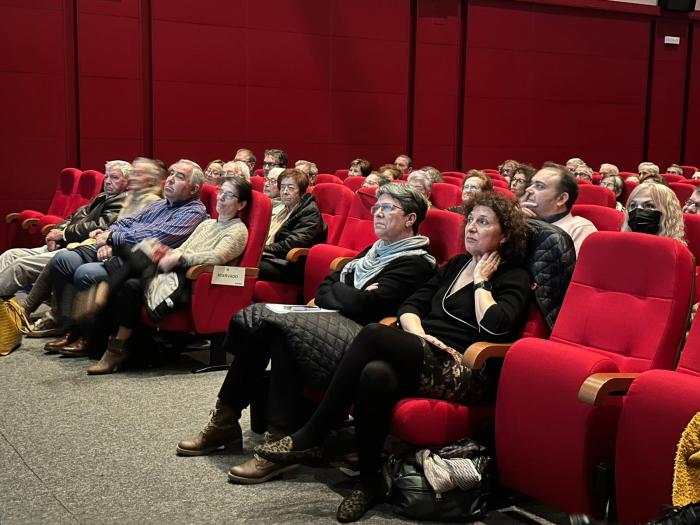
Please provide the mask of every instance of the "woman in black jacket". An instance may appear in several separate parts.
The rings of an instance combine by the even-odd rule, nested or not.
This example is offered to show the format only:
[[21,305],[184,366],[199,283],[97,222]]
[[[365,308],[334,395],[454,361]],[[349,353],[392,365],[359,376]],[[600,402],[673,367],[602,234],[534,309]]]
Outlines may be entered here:
[[509,341],[524,327],[531,279],[523,263],[527,231],[525,220],[514,201],[494,192],[481,192],[466,204],[465,246],[469,255],[455,256],[427,283],[403,303],[399,310],[401,329],[375,324],[363,328],[345,353],[320,405],[307,423],[291,436],[256,447],[256,453],[268,461],[287,464],[320,459],[320,445],[330,429],[354,405],[356,437],[360,461],[360,486],[342,501],[336,518],[341,522],[356,521],[382,495],[380,472],[382,447],[390,428],[393,405],[401,398],[419,395],[458,402],[479,402],[479,381],[472,381],[471,370],[462,365],[462,351],[475,341]]
[[[318,306],[338,311],[338,313],[299,313],[275,314],[261,304],[253,305],[236,314],[232,320],[227,343],[235,358],[217,398],[216,408],[208,425],[192,439],[179,442],[177,449],[179,455],[203,455],[223,446],[241,448],[241,429],[238,421],[242,411],[258,393],[267,363],[272,359],[272,375],[270,381],[267,419],[278,438],[299,428],[309,414],[302,396],[305,383],[320,389],[326,387],[344,351],[364,325],[395,314],[400,304],[435,273],[435,259],[427,253],[429,239],[415,234],[427,211],[427,202],[417,191],[403,184],[387,184],[377,191],[378,200],[373,208],[374,228],[379,240],[340,270],[327,277],[318,290],[315,299]],[[242,465],[233,466],[229,474],[230,480],[239,483],[260,483],[291,470],[288,465],[276,465],[256,457]]]
[[306,193],[309,183],[308,177],[297,169],[286,169],[279,176],[277,180],[282,206],[273,214],[260,265],[259,279],[263,280],[299,284],[303,281],[303,261],[293,263],[286,260],[287,253],[294,248],[307,248],[324,241],[327,233],[326,227],[313,195]]

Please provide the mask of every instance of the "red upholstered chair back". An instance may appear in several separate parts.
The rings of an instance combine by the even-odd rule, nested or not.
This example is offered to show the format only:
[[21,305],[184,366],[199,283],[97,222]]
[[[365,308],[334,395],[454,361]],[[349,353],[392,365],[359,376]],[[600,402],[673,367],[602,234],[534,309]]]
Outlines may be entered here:
[[67,211],[71,196],[77,189],[77,185],[82,171],[75,168],[64,168],[59,176],[57,187],[46,214],[48,215],[63,216],[67,215]]
[[581,216],[587,219],[593,223],[599,231],[610,231],[619,232],[624,220],[624,216],[623,212],[607,207],[597,205],[583,204],[575,204],[572,208],[572,215],[577,216]]
[[466,179],[466,174],[462,172],[456,171],[445,171],[441,173],[444,176],[448,176],[458,178],[462,180]]
[[373,225],[373,218],[370,209],[376,202],[376,187],[362,188],[355,193],[343,228],[337,243],[338,246],[359,252],[377,240]]
[[349,171],[348,169],[339,169],[335,171],[334,175],[342,180],[343,180],[348,177]]
[[243,209],[239,215],[241,220],[248,228],[248,240],[240,261],[238,265],[242,267],[258,267],[269,228],[271,216],[272,207],[270,199],[262,193],[254,191],[252,194],[252,200]]
[[316,180],[316,184],[323,183],[331,183],[342,184],[342,179],[334,175],[330,174],[318,174]]
[[98,194],[102,191],[104,174],[93,170],[87,170],[81,173],[76,190],[71,196],[66,214],[70,214],[80,207],[88,203]]
[[694,185],[688,184],[685,182],[669,182],[669,188],[672,189],[678,199],[681,206],[682,207],[685,203],[691,196],[697,188]]
[[665,173],[666,174],[662,174],[662,176],[667,182],[671,183],[675,183],[679,182],[684,181],[685,177],[681,175],[680,175]]
[[[690,307],[695,269],[694,258],[687,248],[673,239],[638,233],[597,232],[590,235],[582,245],[574,273],[550,339],[556,341],[588,348],[609,357],[624,372],[639,372],[651,368],[671,369],[675,366],[678,351]],[[630,319],[644,322],[626,322]]]
[[685,235],[688,246],[691,252],[695,257],[696,261],[700,260],[700,214],[684,214],[683,217],[685,228]]
[[593,183],[590,181],[579,178],[577,178],[576,181],[578,185],[590,185]]
[[490,168],[486,168],[478,170],[483,172],[490,176],[493,175],[501,176],[500,172],[496,169]]
[[696,187],[699,187],[700,185],[700,179],[686,179],[682,182],[686,184],[690,184]]
[[259,169],[254,170],[255,176],[258,176],[262,177],[264,173],[263,169],[261,168],[257,168]]
[[258,176],[254,176],[250,178],[250,180],[253,190],[260,192],[264,191],[263,190],[264,185],[265,181],[264,177]]
[[443,210],[430,209],[427,213],[426,217],[419,227],[419,234],[426,236],[430,239],[430,251],[440,265],[455,256],[465,252],[464,243],[464,218],[459,214]]
[[492,180],[492,184],[494,188],[498,187],[502,188],[509,189],[509,185],[507,181],[503,179],[499,179],[493,178]]
[[680,165],[683,170],[683,176],[687,178],[691,178],[696,171],[698,171],[698,167],[690,165]]
[[627,177],[632,176],[638,177],[639,176],[638,173],[634,172],[619,171],[619,175],[624,181]]
[[454,185],[460,188],[460,190],[463,183],[463,179],[458,178],[460,177],[455,177],[443,175],[443,182],[449,184]]
[[357,176],[353,177],[346,177],[343,181],[343,185],[350,189],[353,192],[359,189],[364,184],[366,177],[360,177]]
[[593,184],[598,185],[599,185],[602,180],[602,176],[601,175],[599,172],[593,172]]
[[219,188],[217,186],[209,184],[203,184],[200,193],[200,199],[204,204],[208,214],[211,218],[218,219],[217,205],[218,193]]
[[506,196],[514,200],[516,200],[517,199],[514,193],[509,189],[508,188],[494,187],[494,191],[501,194]]
[[445,210],[452,207],[462,205],[462,193],[460,188],[454,185],[445,183],[433,183],[430,199],[434,206],[441,210]]
[[621,203],[626,206],[627,201],[631,193],[635,187],[639,185],[637,182],[624,180],[624,188],[620,198]]
[[681,372],[688,373],[700,377],[700,319],[697,315],[691,325],[689,334],[682,351],[678,365],[677,370]]
[[580,184],[578,188],[579,190],[579,194],[575,204],[584,204],[604,206],[615,208],[616,199],[615,198],[615,194],[607,188],[593,185],[589,183],[587,184]]
[[528,311],[526,323],[523,329],[522,337],[532,337],[545,339],[549,337],[550,330],[543,316],[536,303],[533,298]]
[[320,211],[328,229],[327,240],[327,244],[335,244],[339,238],[348,215],[348,212],[353,201],[354,193],[342,184],[324,183],[319,183],[314,188],[313,193]]

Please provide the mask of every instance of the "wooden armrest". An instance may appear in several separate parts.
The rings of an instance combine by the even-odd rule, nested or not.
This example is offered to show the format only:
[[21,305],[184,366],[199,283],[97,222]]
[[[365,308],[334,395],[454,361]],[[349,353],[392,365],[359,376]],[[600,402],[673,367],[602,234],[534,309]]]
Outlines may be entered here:
[[398,318],[394,316],[390,316],[392,317],[386,317],[379,321],[379,325],[380,324],[388,326],[395,326],[398,320]]
[[5,219],[8,224],[12,222],[17,221],[20,215],[20,213],[10,213],[6,215]]
[[312,298],[307,304],[307,306],[316,306],[315,299],[316,298]]
[[[215,265],[207,264],[202,264],[189,267],[186,273],[186,278],[192,280],[196,280],[201,274],[209,272],[209,273],[213,272]],[[245,277],[257,277],[259,272],[258,268],[245,267]]]
[[30,227],[39,223],[39,219],[37,218],[28,218],[21,223],[21,227],[26,230],[30,228]]
[[299,261],[302,257],[306,257],[311,249],[305,248],[294,248],[288,252],[286,256],[286,260],[290,262],[295,262]]
[[41,230],[41,234],[45,236],[57,225],[55,224],[48,224],[50,225],[45,225]]
[[588,377],[581,386],[578,395],[578,399],[583,402],[595,406],[599,406],[603,404],[607,397],[614,395],[622,395],[626,394],[633,381],[641,374],[637,373],[596,373]]
[[462,364],[471,369],[482,369],[487,359],[499,357],[504,358],[512,343],[502,343],[478,342],[469,346],[463,355]]
[[330,269],[333,271],[338,271],[342,269],[345,265],[353,259],[352,257],[337,257],[332,261],[330,265]]

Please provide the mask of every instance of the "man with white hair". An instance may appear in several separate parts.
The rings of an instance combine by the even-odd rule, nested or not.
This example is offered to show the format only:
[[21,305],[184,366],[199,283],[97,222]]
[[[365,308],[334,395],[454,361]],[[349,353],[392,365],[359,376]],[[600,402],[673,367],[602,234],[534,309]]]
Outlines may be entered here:
[[316,164],[312,162],[304,160],[298,160],[295,164],[295,168],[305,174],[306,174],[309,179],[309,187],[315,186],[316,182],[316,178],[318,174],[318,169]]
[[587,165],[585,161],[584,161],[580,158],[572,158],[567,161],[565,165],[568,170],[572,173],[574,173],[577,167]]
[[66,332],[65,336],[46,344],[45,350],[75,357],[88,355],[90,349],[71,316],[74,298],[79,291],[88,289],[108,278],[109,270],[122,267],[124,262],[120,255],[125,253],[141,242],[147,240],[153,240],[171,248],[179,247],[194,230],[206,217],[206,209],[199,198],[199,193],[204,181],[204,175],[200,166],[193,161],[182,159],[170,167],[164,190],[164,199],[155,202],[135,215],[119,220],[103,231],[99,230],[91,232],[97,243],[59,254],[49,264],[54,296],[61,316],[60,320]]
[[248,181],[250,181],[250,172],[248,166],[245,162],[241,161],[229,161],[223,165],[221,173],[221,183],[226,178],[238,177],[243,178]]
[[424,196],[428,204],[429,209],[433,208],[433,205],[430,200],[430,197],[432,189],[432,180],[430,176],[427,172],[421,170],[417,170],[410,173],[406,183],[411,187],[415,189]]
[[659,166],[651,162],[641,162],[638,167],[639,180],[640,184],[645,182],[650,183],[663,183],[664,179],[660,175],[660,171]]
[[598,170],[602,178],[609,176],[619,175],[619,170],[617,166],[613,164],[607,163],[603,163]]
[[106,228],[115,221],[124,203],[128,182],[128,176],[132,166],[127,161],[116,160],[107,162],[105,168],[104,191],[92,199],[89,203],[75,211],[66,219],[52,228],[45,237],[45,245],[37,248],[17,248],[8,250],[0,256],[0,297],[10,297],[23,288],[33,283],[50,260],[63,248],[70,243],[81,242],[88,238],[90,231],[100,228]]

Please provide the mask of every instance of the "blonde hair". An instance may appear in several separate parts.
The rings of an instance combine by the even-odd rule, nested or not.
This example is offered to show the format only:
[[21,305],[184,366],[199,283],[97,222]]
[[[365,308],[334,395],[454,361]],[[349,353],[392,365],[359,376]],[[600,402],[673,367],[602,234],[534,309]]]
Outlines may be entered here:
[[626,232],[633,231],[629,228],[628,221],[629,207],[631,202],[641,190],[647,190],[651,199],[657,210],[661,212],[660,226],[657,235],[674,239],[687,246],[684,236],[684,227],[682,209],[679,200],[673,191],[668,187],[658,184],[641,184],[633,189],[627,201],[624,213],[624,220],[621,231]]

